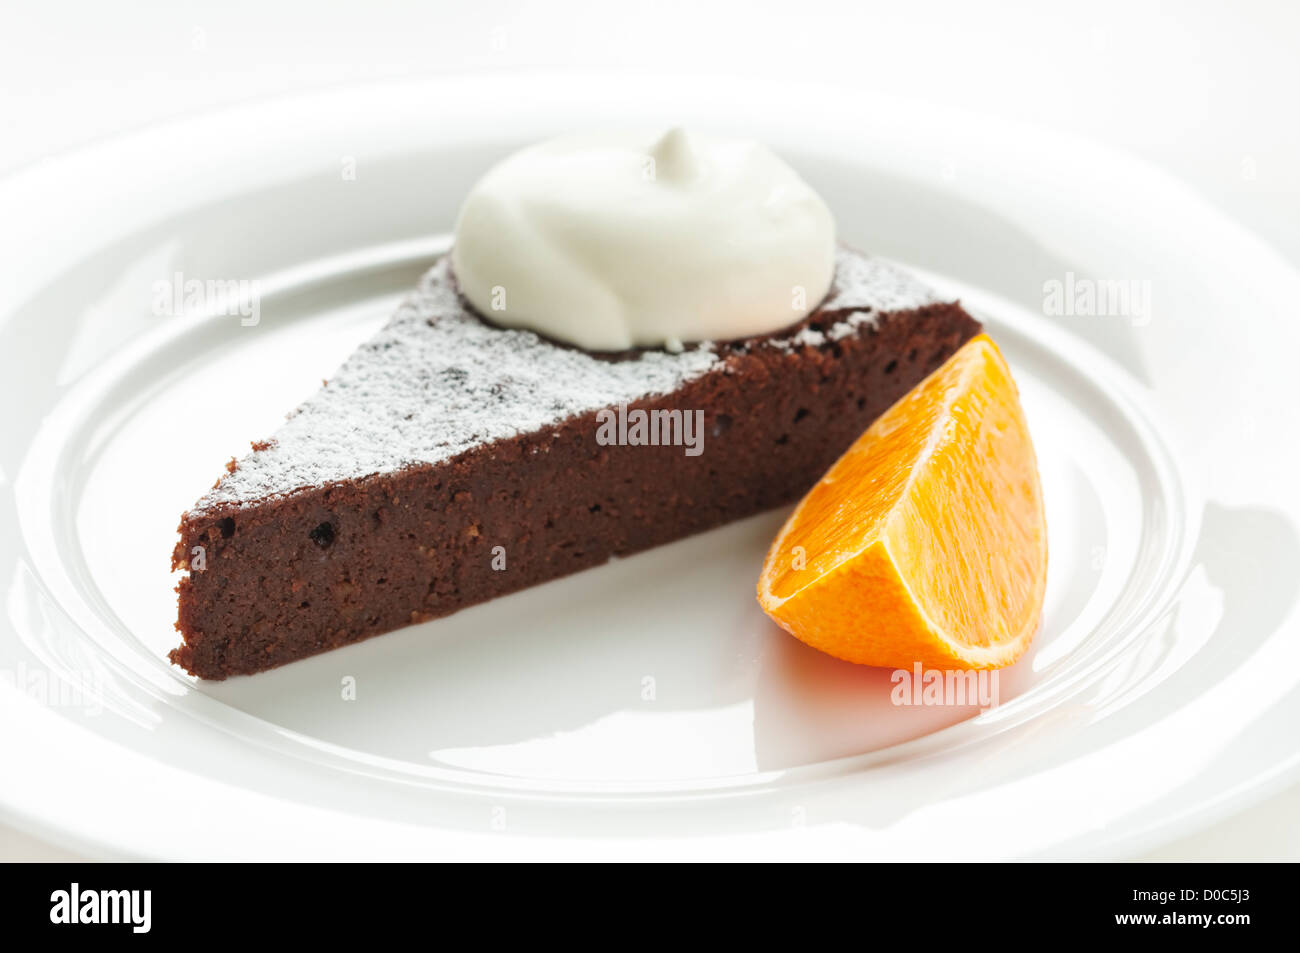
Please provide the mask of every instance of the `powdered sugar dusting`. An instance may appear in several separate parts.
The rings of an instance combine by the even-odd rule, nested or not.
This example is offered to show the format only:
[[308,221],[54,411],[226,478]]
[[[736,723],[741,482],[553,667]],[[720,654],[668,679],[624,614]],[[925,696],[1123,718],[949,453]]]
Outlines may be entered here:
[[820,314],[833,316],[833,323],[828,327],[804,326],[792,334],[767,338],[764,345],[793,351],[803,347],[821,347],[861,332],[863,328],[873,326],[881,315],[915,310],[942,300],[926,285],[907,272],[883,260],[869,257],[841,246],[837,253],[835,278],[830,292],[818,309]]
[[841,246],[837,255],[834,285],[820,309],[825,312],[873,312],[877,314],[916,309],[942,300],[926,285],[904,270],[883,260],[863,255]]
[[[692,345],[678,353],[651,349],[628,359],[611,360],[549,342],[529,331],[494,328],[467,311],[457,296],[448,257],[442,258],[422,279],[418,289],[381,331],[360,347],[317,393],[295,411],[264,448],[250,453],[194,506],[194,514],[321,485],[445,461],[484,443],[515,437],[599,409],[673,391],[726,361],[715,344]],[[916,309],[937,300],[929,289],[892,265],[842,249],[838,254],[835,285],[820,311],[835,314],[836,323],[824,331],[805,326],[788,335],[764,339],[763,346],[786,348],[820,345],[856,332],[883,313]]]

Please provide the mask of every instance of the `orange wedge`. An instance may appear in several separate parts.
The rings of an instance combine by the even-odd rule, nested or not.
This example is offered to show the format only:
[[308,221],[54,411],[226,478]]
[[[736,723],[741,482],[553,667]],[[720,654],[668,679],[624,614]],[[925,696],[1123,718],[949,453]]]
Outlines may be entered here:
[[979,334],[877,420],[836,463],[800,503],[771,546],[757,587],[760,605],[778,624],[811,646],[850,662],[887,667],[994,668],[1013,664],[1027,648],[1040,622],[1047,565],[1046,527],[1036,459],[1014,381],[998,348],[988,336]]

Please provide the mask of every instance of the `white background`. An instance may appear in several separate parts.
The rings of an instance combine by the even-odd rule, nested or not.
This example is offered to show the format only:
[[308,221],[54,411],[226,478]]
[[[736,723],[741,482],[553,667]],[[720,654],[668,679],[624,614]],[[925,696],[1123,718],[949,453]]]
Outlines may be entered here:
[[[929,102],[1046,125],[1118,146],[1187,181],[1212,202],[1300,264],[1300,4],[1263,0],[1169,3],[1099,0],[1087,4],[920,2],[751,2],[739,5],[669,2],[530,3],[475,0],[335,4],[140,0],[130,5],[56,2],[5,5],[0,22],[0,174],[103,137],[185,114],[308,89],[460,70],[607,68],[620,71],[795,77]],[[1141,859],[1300,859],[1300,788],[1294,788],[1192,837],[1144,855]],[[65,852],[0,825],[0,859],[66,859]]]

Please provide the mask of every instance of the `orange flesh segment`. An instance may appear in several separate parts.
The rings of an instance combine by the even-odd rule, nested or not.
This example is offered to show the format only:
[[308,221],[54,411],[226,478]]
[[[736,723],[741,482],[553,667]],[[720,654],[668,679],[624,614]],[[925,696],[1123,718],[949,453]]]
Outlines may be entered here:
[[800,503],[771,547],[759,582],[758,599],[765,612],[803,641],[834,656],[863,664],[899,667],[990,668],[1012,664],[1029,645],[1041,616],[1047,561],[1046,529],[1035,454],[1011,373],[992,339],[979,334],[877,420]]

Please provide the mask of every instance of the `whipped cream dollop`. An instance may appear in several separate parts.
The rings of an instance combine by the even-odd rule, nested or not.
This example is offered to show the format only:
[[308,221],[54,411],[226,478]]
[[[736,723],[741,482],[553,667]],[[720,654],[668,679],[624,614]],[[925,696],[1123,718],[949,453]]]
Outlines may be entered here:
[[831,286],[835,260],[835,225],[826,203],[785,163],[757,142],[693,134],[674,128],[661,136],[615,133],[565,137],[526,148],[491,168],[466,197],[457,224],[451,262],[462,294],[488,320],[509,327],[523,327],[594,352],[649,346],[678,350],[686,342],[741,338],[776,331],[801,319],[818,306]]

